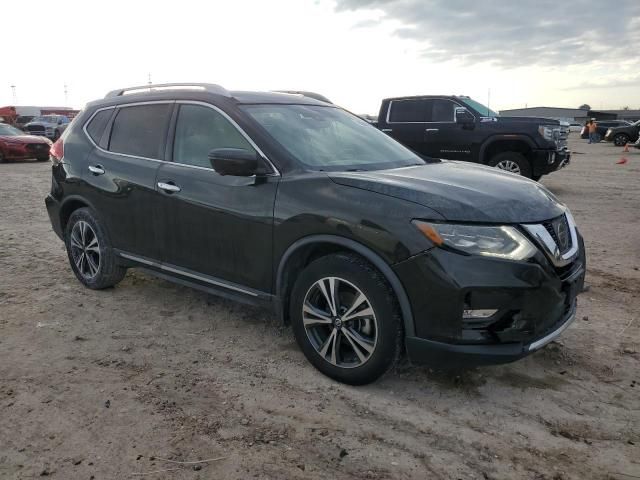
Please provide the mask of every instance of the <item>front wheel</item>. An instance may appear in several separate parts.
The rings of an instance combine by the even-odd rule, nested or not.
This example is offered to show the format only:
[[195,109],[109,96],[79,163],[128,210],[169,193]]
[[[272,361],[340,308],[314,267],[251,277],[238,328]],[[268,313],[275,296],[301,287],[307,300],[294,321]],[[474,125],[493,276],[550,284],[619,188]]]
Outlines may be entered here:
[[616,146],[624,146],[628,143],[630,142],[630,138],[628,135],[624,134],[618,134],[614,136],[613,141]]
[[525,156],[517,152],[504,152],[496,155],[489,161],[488,165],[493,167],[529,178],[532,177],[531,165]]
[[395,296],[383,275],[363,258],[354,254],[340,253],[319,258],[306,267],[299,276],[292,290],[290,301],[290,315],[296,340],[306,357],[319,371],[336,380],[353,385],[370,383],[381,376],[394,365],[400,354],[403,335],[399,310]]
[[65,243],[70,264],[73,271],[79,281],[88,288],[95,289],[103,289],[114,285],[120,282],[126,273],[126,269],[118,264],[105,230],[92,210],[88,208],[81,208],[74,211],[71,215],[65,229]]

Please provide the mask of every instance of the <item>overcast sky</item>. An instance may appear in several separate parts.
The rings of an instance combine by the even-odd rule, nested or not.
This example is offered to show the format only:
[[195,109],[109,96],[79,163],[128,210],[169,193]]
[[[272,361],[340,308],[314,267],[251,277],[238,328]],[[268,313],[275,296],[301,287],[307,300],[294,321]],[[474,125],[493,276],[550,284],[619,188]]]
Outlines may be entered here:
[[591,0],[305,0],[162,1],[107,0],[19,1],[2,2],[3,37],[0,106],[14,104],[11,85],[15,85],[16,105],[69,105],[77,108],[117,87],[146,84],[150,72],[153,82],[191,81],[219,83],[229,89],[297,89],[317,91],[356,113],[376,113],[381,99],[388,96],[415,94],[467,94],[487,104],[489,88],[491,108],[502,109],[544,105],[576,108],[586,102],[594,108],[640,108],[640,0],[595,1]]

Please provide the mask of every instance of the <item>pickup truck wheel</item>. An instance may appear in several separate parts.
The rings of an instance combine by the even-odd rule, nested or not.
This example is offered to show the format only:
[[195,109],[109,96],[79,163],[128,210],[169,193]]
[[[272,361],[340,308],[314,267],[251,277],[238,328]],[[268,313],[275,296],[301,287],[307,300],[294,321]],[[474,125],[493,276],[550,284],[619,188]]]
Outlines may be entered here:
[[60,133],[57,129],[54,133],[53,142],[57,141],[60,137]]
[[529,161],[521,154],[517,152],[504,152],[496,155],[489,161],[488,165],[494,167],[529,178],[532,177],[531,167]]
[[296,340],[307,359],[324,374],[336,380],[353,385],[362,385],[376,380],[395,364],[401,351],[403,333],[399,308],[394,294],[383,275],[363,258],[357,255],[348,253],[338,253],[319,258],[306,267],[297,278],[290,297],[290,316]]
[[616,146],[624,146],[628,143],[630,142],[630,138],[627,134],[621,133],[614,136],[613,141]]

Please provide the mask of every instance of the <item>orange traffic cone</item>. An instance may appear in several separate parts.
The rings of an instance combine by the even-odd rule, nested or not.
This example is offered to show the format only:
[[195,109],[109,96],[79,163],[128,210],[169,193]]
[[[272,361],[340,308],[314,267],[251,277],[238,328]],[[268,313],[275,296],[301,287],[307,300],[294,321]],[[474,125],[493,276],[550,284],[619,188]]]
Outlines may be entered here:
[[623,153],[629,153],[629,145],[627,142],[624,147]]
[[622,157],[618,162],[617,160],[616,164],[622,165],[627,163],[628,161],[628,159],[624,157]]

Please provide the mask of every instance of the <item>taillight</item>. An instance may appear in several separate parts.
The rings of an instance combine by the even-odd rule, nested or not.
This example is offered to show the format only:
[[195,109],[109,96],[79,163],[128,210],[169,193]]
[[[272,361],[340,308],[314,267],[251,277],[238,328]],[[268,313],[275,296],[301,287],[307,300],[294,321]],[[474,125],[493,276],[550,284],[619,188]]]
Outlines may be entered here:
[[57,165],[61,163],[64,156],[64,142],[63,138],[59,138],[50,148],[50,156],[53,163]]

